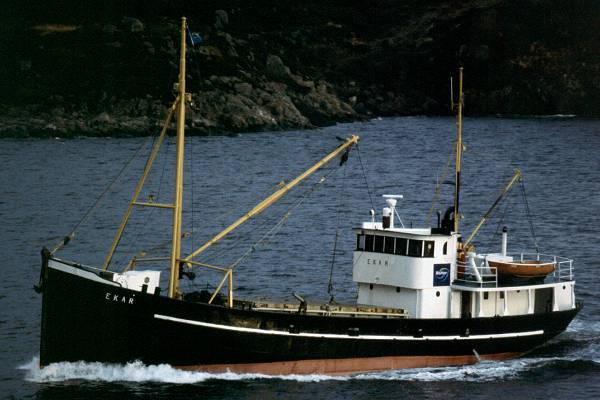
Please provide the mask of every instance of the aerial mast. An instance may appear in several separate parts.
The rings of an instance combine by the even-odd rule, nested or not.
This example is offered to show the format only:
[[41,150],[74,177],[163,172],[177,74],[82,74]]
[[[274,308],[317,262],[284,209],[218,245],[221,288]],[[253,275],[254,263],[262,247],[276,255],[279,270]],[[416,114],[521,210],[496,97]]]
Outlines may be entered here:
[[172,240],[172,249],[170,259],[170,275],[168,296],[172,298],[179,298],[178,282],[179,284],[179,261],[181,250],[181,238],[183,186],[184,149],[185,135],[185,116],[186,94],[185,78],[186,72],[186,18],[182,16],[181,23],[181,41],[180,60],[178,90],[178,113],[177,128],[176,151],[176,169],[174,197],[173,219]]
[[456,168],[455,179],[454,212],[454,232],[458,232],[460,215],[459,210],[460,186],[461,165],[462,147],[462,119],[463,97],[463,67],[459,67],[459,89],[457,109],[457,128],[456,151],[456,160],[455,164]]

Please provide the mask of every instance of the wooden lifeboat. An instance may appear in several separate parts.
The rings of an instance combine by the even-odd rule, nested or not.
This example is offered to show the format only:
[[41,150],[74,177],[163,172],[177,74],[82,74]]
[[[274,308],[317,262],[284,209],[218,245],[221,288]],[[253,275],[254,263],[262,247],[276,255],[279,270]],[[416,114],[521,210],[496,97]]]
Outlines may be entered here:
[[509,262],[493,261],[488,261],[489,267],[496,268],[498,276],[524,278],[542,278],[551,273],[556,269],[556,264],[552,262],[532,260],[514,261]]

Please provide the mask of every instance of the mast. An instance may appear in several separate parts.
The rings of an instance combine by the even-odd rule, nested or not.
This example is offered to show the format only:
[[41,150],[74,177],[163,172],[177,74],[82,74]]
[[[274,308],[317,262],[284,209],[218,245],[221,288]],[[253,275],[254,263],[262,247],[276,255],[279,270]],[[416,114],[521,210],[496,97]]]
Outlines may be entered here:
[[181,43],[179,72],[178,93],[178,115],[177,128],[176,151],[176,170],[174,194],[173,224],[172,235],[172,249],[170,259],[170,275],[168,296],[172,298],[180,297],[178,288],[179,280],[179,261],[181,249],[181,225],[183,190],[184,145],[185,137],[185,116],[186,94],[185,80],[186,68],[186,18],[182,16],[181,23]]
[[460,188],[461,163],[462,149],[462,119],[463,97],[463,67],[459,67],[459,95],[457,109],[457,128],[456,151],[456,163],[455,184],[454,207],[454,232],[458,232],[460,215],[459,210]]

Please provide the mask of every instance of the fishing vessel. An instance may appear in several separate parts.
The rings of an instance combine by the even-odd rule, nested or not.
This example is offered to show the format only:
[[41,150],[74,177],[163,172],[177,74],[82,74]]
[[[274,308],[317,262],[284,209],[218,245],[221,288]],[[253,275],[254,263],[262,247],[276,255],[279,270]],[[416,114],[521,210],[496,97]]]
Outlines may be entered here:
[[[139,360],[146,364],[167,364],[180,369],[214,372],[256,372],[268,374],[345,374],[393,369],[455,365],[520,356],[563,332],[581,308],[574,291],[573,260],[559,256],[540,254],[508,254],[505,231],[500,252],[492,254],[476,253],[471,241],[494,209],[514,184],[522,180],[518,170],[471,235],[464,241],[459,228],[459,211],[462,138],[462,69],[459,84],[454,203],[434,227],[404,227],[395,207],[400,195],[384,195],[385,206],[368,221],[357,224],[352,237],[357,240],[352,263],[347,269],[358,288],[356,304],[309,304],[299,295],[294,303],[234,298],[233,277],[235,266],[219,266],[198,261],[198,256],[250,219],[258,215],[311,174],[332,161],[345,158],[360,138],[353,135],[298,177],[286,183],[220,233],[189,254],[182,254],[182,216],[185,112],[190,96],[186,91],[186,18],[181,23],[181,51],[177,95],[150,155],[103,265],[94,267],[57,257],[57,253],[74,235],[70,235],[52,250],[43,249],[40,281],[37,289],[42,295],[40,366],[63,361],[122,363]],[[138,207],[155,207],[172,213],[171,235],[170,254],[163,258],[138,257],[123,265],[113,265],[113,257],[132,213]],[[169,204],[140,199],[140,195],[174,115],[177,115],[176,160],[173,201]],[[180,278],[195,268],[207,268],[224,274],[213,292],[194,295],[181,291]],[[519,266],[547,265],[553,268],[540,270],[532,278]],[[151,267],[166,262],[169,267],[168,285],[161,285],[161,269]],[[520,270],[506,280],[505,266]]]

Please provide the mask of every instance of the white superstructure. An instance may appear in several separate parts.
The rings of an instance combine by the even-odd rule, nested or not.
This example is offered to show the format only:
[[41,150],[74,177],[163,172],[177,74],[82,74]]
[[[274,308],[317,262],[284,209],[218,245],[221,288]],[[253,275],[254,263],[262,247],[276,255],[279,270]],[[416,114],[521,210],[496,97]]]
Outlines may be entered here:
[[[399,228],[394,226],[394,205],[390,205],[388,200],[388,206],[384,210],[382,222],[364,222],[360,228],[356,228],[357,241],[353,259],[353,279],[359,286],[357,304],[404,309],[411,318],[446,318],[489,317],[540,313],[548,311],[560,311],[575,308],[574,282],[572,271],[572,260],[555,256],[539,254],[526,254],[514,255],[506,254],[507,238],[503,235],[502,252],[497,254],[479,254],[456,251],[460,248],[459,239],[460,235],[447,229],[451,224],[441,224],[446,228]],[[534,279],[506,279],[499,275],[497,269],[489,266],[488,261],[512,262],[518,260],[547,260],[555,265],[555,271],[548,276]]]

